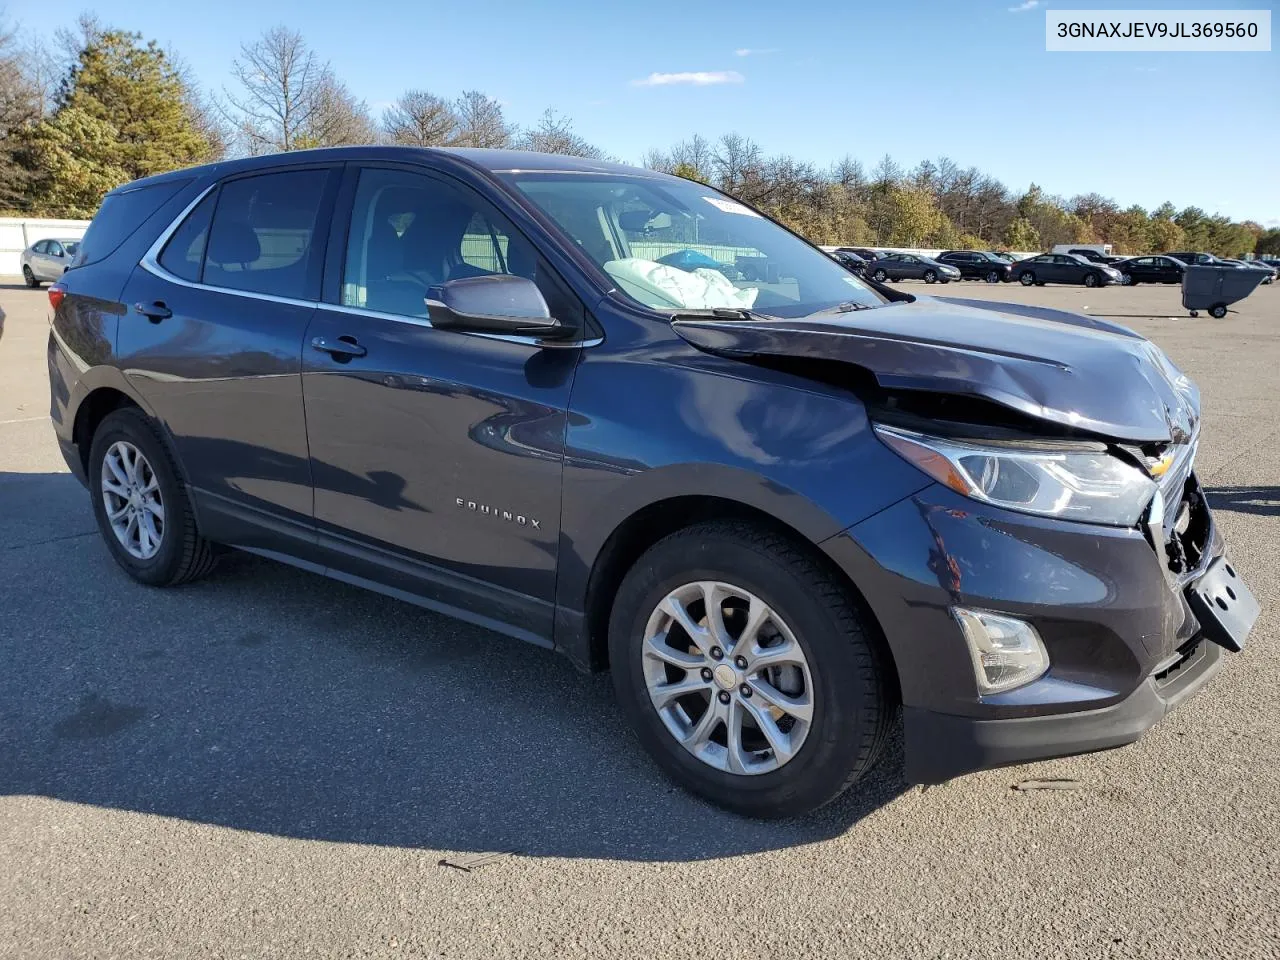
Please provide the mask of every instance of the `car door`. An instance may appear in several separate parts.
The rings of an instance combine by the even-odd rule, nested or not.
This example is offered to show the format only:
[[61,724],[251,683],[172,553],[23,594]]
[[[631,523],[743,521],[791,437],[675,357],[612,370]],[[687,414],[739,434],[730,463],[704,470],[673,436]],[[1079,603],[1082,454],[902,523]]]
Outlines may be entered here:
[[1180,283],[1185,269],[1179,262],[1167,257],[1153,257],[1152,279],[1159,282],[1168,283]]
[[56,269],[56,260],[51,256],[50,250],[55,241],[49,240],[44,240],[39,242],[33,247],[32,270],[37,279],[47,281],[56,280],[62,272]]
[[247,546],[272,543],[260,525],[278,525],[305,538],[312,525],[312,488],[302,400],[302,338],[318,301],[328,221],[341,167],[330,163],[260,171],[227,180],[208,189],[153,246],[129,280],[121,300],[132,308],[120,319],[118,341],[119,364],[134,387],[147,400],[172,436],[208,535]]
[[50,280],[56,280],[60,278],[66,267],[67,259],[62,244],[56,240],[49,240],[46,252],[46,274]]
[[1055,255],[1053,259],[1054,277],[1055,282],[1070,283],[1080,283],[1087,268],[1074,258],[1064,255]]
[[537,637],[550,636],[559,541],[562,462],[569,392],[581,347],[543,348],[531,338],[466,333],[432,327],[425,299],[432,285],[471,276],[508,272],[536,280],[557,319],[581,324],[582,308],[529,243],[481,196],[450,178],[419,168],[372,164],[350,167],[338,208],[349,224],[344,234],[335,229],[325,299],[307,333],[303,380],[315,496],[314,515],[322,542],[333,549],[331,565],[350,575],[394,586],[462,612],[521,626]]

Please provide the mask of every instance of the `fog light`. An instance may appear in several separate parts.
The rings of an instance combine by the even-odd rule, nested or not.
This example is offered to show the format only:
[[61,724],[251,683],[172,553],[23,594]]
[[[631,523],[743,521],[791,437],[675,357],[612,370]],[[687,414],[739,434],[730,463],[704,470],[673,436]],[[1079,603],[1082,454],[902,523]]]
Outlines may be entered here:
[[1029,683],[1043,675],[1049,669],[1049,659],[1040,637],[1032,626],[1018,619],[982,611],[953,607],[952,611],[960,625],[969,649],[979,690],[983,694],[1003,692]]

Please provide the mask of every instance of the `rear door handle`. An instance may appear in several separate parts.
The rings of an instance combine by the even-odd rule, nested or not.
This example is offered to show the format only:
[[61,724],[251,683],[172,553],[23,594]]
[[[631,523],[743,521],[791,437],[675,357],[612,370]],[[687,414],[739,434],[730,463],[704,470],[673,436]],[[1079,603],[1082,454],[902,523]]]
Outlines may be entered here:
[[348,360],[353,357],[364,357],[367,353],[367,349],[361,345],[353,337],[343,336],[333,340],[323,337],[316,337],[310,342],[313,349],[331,354],[336,360]]
[[155,301],[149,304],[139,302],[135,304],[135,311],[140,314],[146,316],[152,323],[157,323],[172,316],[172,310],[162,301]]

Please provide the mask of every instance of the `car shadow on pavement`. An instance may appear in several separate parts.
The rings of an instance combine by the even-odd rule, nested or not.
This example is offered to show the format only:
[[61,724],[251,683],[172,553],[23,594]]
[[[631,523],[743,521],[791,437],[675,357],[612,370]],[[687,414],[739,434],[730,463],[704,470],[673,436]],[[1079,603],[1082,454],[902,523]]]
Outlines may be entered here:
[[[83,488],[67,474],[0,474],[0,498],[15,509],[0,518],[0,702],[0,794],[33,795],[288,837],[446,851],[653,861],[700,860],[813,843],[838,835],[904,792],[900,731],[892,736],[885,756],[854,790],[817,814],[799,820],[759,822],[728,814],[679,790],[649,761],[616,713],[608,675],[584,676],[558,655],[407,604],[242,553],[230,553],[208,579],[176,589],[138,586],[115,566],[98,536]],[[13,514],[60,517],[53,530],[25,524]]]
[[1280,486],[1244,486],[1240,487],[1211,487],[1206,490],[1206,497],[1213,510],[1218,510],[1264,516],[1280,516]]

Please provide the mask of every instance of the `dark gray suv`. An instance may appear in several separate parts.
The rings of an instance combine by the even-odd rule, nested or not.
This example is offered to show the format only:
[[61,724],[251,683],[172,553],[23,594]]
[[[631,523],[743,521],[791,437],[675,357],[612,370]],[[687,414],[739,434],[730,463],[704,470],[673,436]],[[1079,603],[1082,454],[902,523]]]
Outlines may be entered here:
[[650,753],[678,782],[731,809],[760,817],[805,813],[838,796],[876,761],[901,707],[907,778],[929,784],[984,767],[1126,744],[1200,687],[1248,634],[1258,607],[1231,565],[1193,469],[1200,422],[1198,391],[1151,342],[1106,321],[1033,307],[928,298],[874,289],[759,212],[699,183],[606,163],[534,154],[362,147],[239,160],[150,178],[110,193],[69,271],[48,292],[54,311],[48,350],[53,425],[68,465],[86,484],[109,553],[138,582],[168,587],[205,575],[226,546],[254,552],[561,651],[584,670],[611,668],[620,710]]

